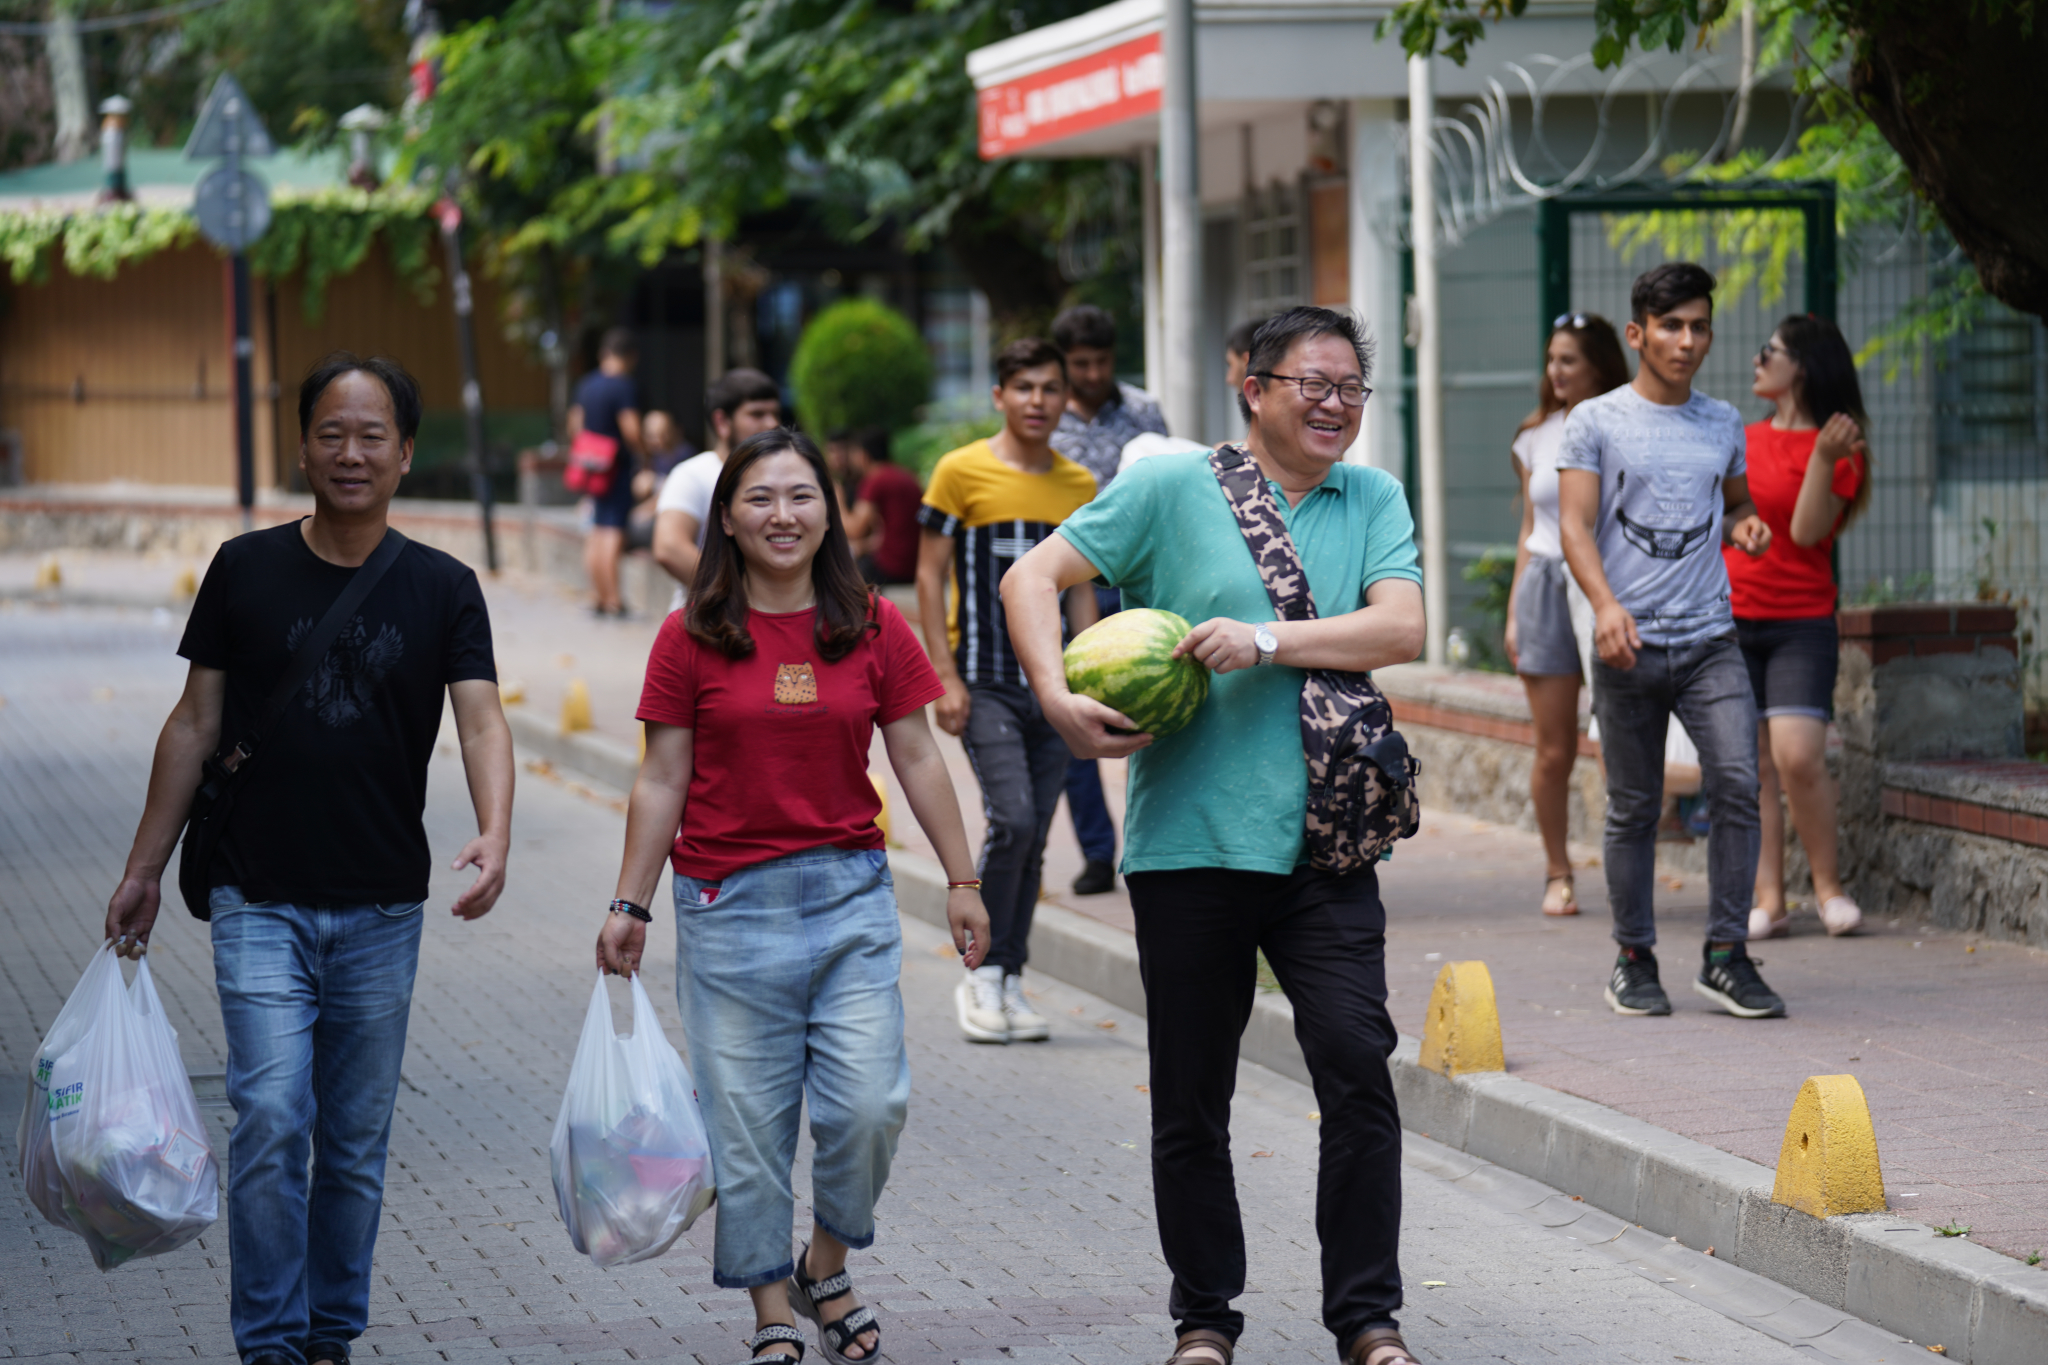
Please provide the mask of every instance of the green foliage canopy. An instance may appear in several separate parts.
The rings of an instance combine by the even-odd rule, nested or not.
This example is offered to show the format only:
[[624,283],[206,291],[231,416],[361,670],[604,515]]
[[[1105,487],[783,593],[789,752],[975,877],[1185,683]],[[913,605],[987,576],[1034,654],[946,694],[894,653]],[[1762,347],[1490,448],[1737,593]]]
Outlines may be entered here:
[[874,427],[890,432],[910,424],[929,393],[932,369],[928,352],[910,321],[876,300],[846,299],[822,311],[805,330],[791,362],[790,378],[800,419],[807,430],[821,438],[838,431]]

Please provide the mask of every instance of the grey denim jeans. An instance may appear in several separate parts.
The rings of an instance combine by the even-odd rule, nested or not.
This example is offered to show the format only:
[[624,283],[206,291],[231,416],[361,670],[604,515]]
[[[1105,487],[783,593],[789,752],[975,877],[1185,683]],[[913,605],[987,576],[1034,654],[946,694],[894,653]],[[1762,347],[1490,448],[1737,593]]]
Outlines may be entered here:
[[1028,956],[1028,940],[1041,883],[1044,848],[1072,756],[1067,744],[1044,715],[1036,698],[1026,687],[1002,683],[969,683],[972,704],[962,741],[982,790],[987,828],[978,874],[983,883],[981,895],[991,923],[991,939],[984,963],[1001,966],[1006,974],[1021,973]]
[[1618,670],[1595,658],[1595,705],[1609,796],[1603,851],[1616,941],[1625,946],[1652,946],[1656,939],[1654,912],[1655,848],[1663,795],[1664,753],[1668,722],[1675,715],[1686,728],[1700,754],[1703,790],[1708,802],[1709,942],[1745,941],[1760,848],[1756,699],[1734,631],[1693,645],[1673,648],[1644,645],[1632,669]]

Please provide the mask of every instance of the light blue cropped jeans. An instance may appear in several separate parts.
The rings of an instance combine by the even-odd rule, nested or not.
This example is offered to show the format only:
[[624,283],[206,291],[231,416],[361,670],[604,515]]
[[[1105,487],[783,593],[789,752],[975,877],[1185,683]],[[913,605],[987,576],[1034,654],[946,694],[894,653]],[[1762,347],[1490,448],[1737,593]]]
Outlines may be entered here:
[[874,1240],[874,1215],[906,1117],[910,1088],[900,989],[901,931],[885,852],[824,847],[756,864],[714,883],[677,875],[673,880],[679,941],[678,998],[713,1158],[717,1200],[713,1279],[722,1288],[753,1288],[792,1274],[793,1165],[803,1104],[808,1096],[814,1145],[812,1207],[818,1224],[850,1248],[866,1248]]

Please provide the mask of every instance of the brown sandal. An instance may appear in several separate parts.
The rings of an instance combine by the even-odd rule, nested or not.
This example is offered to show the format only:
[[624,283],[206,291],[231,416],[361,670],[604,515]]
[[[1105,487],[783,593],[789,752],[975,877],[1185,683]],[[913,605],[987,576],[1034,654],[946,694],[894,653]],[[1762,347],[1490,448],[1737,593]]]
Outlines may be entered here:
[[[1575,916],[1580,912],[1576,901],[1574,879],[1570,874],[1546,878],[1545,895],[1542,907],[1543,914],[1550,916]],[[1562,883],[1562,892],[1553,903],[1551,888]]]
[[[1390,1327],[1368,1329],[1355,1340],[1347,1355],[1348,1365],[1420,1365],[1408,1348],[1397,1330]],[[1386,1351],[1390,1348],[1392,1353],[1374,1354]]]
[[1231,1339],[1212,1329],[1194,1329],[1177,1338],[1174,1354],[1168,1358],[1166,1365],[1217,1365],[1206,1355],[1187,1355],[1189,1347],[1208,1347],[1221,1352],[1221,1365],[1231,1365],[1235,1345]]

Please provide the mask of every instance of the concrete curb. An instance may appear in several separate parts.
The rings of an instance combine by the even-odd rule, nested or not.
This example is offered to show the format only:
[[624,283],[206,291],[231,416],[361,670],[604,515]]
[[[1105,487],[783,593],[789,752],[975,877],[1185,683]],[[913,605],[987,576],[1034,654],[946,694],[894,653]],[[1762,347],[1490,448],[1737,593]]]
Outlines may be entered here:
[[[1771,1202],[1772,1170],[1593,1103],[1497,1072],[1447,1078],[1418,1066],[1419,1041],[1404,1036],[1390,1061],[1404,1126],[1439,1143],[1555,1188],[1648,1231],[1697,1247],[1841,1311],[1922,1344],[1942,1344],[1948,1359],[1979,1365],[2038,1365],[2048,1358],[2048,1273],[1964,1240],[1941,1238],[1925,1225],[1892,1215],[1857,1215],[1821,1220]],[[1134,938],[1055,905],[1038,906],[1029,950],[1033,969],[1142,1015],[1146,1010]],[[1304,1083],[1310,1080],[1293,1031],[1293,1011],[1283,995],[1259,996],[1240,1048],[1242,1056]],[[944,926],[944,871],[928,859],[896,850],[890,854],[900,909],[916,918]]]
[[560,767],[571,768],[630,794],[639,768],[638,746],[592,731],[563,734],[557,721],[517,704],[503,708],[515,744],[532,751]]

